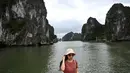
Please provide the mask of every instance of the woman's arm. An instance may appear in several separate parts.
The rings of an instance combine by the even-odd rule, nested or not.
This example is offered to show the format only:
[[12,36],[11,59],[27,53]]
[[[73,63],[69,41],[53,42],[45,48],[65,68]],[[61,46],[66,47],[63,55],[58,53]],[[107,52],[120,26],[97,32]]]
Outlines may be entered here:
[[75,59],[76,65],[76,73],[80,73],[78,71],[78,64],[76,60]]
[[78,71],[78,67],[76,70],[77,72],[75,73],[80,73]]
[[65,69],[65,57],[64,55],[62,59],[61,70],[64,71]]

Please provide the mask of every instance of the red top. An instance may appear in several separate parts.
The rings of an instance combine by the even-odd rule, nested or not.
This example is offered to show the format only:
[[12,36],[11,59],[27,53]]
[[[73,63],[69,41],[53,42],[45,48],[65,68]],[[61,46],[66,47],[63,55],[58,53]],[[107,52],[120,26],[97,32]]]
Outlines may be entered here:
[[78,65],[76,60],[74,60],[71,62],[66,61],[65,64],[65,68],[64,73],[76,73],[76,69],[78,68]]

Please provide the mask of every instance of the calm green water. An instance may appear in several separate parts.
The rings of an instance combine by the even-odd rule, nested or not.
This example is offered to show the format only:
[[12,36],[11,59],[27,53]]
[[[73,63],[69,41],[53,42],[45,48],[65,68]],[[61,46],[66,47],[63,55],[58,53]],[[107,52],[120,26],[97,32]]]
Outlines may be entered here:
[[50,46],[38,47],[21,47],[11,48],[1,49],[0,54],[0,73],[60,73],[62,72],[58,71],[59,65],[60,60],[61,62],[61,58],[67,48],[73,48],[77,54],[76,55],[74,58],[78,61],[79,67],[79,73],[130,73],[130,43],[128,42],[113,43],[105,44],[107,43],[103,43],[85,42],[75,41],[73,42],[59,42],[55,44]]

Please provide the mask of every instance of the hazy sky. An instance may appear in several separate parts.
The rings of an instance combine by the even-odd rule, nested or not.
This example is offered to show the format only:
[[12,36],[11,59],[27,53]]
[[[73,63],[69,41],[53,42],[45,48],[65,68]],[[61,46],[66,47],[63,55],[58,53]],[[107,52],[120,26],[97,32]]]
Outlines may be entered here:
[[87,20],[90,16],[95,18],[102,24],[106,23],[105,22],[106,12],[107,14],[107,12],[114,3],[121,3],[126,6],[130,6],[130,0],[44,0],[45,2],[45,3],[47,10],[48,14],[47,15],[47,19],[48,19],[50,24],[54,27],[55,31],[55,34],[59,37],[61,37],[67,33],[71,31],[76,32],[81,32],[82,25],[87,22]]

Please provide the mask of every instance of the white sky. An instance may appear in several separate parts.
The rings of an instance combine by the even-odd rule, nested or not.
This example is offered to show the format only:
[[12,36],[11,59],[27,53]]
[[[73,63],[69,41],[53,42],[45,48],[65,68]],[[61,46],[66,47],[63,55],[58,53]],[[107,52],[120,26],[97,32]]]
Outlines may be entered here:
[[82,27],[82,25],[88,21],[86,20],[90,17],[93,17],[97,19],[102,25],[103,23],[104,25],[105,21],[106,14],[111,7],[114,3],[121,3],[126,6],[130,6],[130,0],[123,0],[125,1],[121,0],[44,0],[45,2],[45,3],[47,10],[48,14],[47,15],[47,19],[48,19],[50,24],[54,27],[55,31],[55,33],[58,37],[59,38],[60,38],[67,33],[71,31],[75,32],[79,32],[80,34]]

